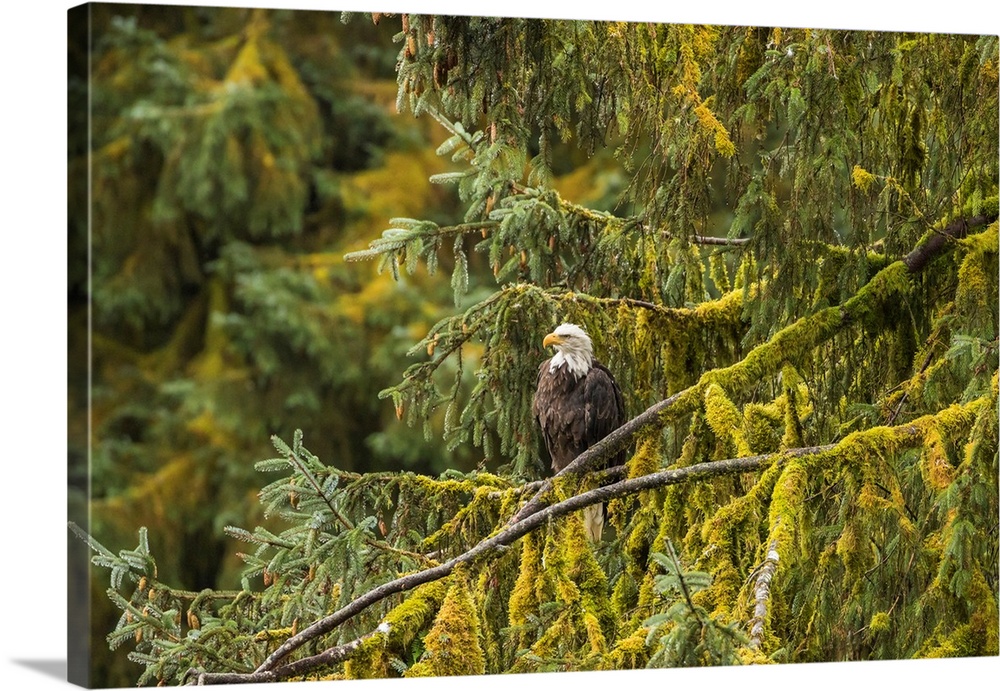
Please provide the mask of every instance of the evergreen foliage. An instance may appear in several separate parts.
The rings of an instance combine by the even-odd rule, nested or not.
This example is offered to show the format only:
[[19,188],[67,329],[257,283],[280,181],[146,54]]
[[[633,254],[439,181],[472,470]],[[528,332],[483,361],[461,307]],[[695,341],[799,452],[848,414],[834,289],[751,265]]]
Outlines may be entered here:
[[[390,213],[416,215],[431,207],[436,221],[460,218],[454,196],[426,179],[444,169],[428,127],[391,113],[395,54],[390,27],[358,23],[346,28],[336,13],[99,4],[88,5],[89,21],[70,44],[71,58],[82,64],[69,88],[89,94],[78,114],[85,120],[70,131],[71,248],[69,318],[71,361],[84,376],[71,383],[70,428],[72,495],[91,520],[88,530],[109,545],[131,541],[137,525],[147,525],[162,577],[187,589],[240,587],[241,561],[221,528],[245,518],[261,482],[252,461],[266,456],[271,433],[290,439],[297,427],[310,436],[313,450],[354,470],[411,469],[433,474],[450,467],[473,469],[478,460],[467,448],[449,452],[440,440],[441,421],[431,422],[431,441],[393,416],[376,395],[397,380],[413,337],[401,324],[424,330],[450,311],[448,278],[418,276],[402,285],[364,265],[346,265],[342,254],[363,245]],[[128,687],[136,674],[121,652],[109,659],[103,638],[118,617],[99,586],[93,585],[94,682]],[[399,182],[407,193],[384,194]]]
[[[739,662],[735,655],[736,645],[747,642],[734,625],[721,625],[702,607],[694,603],[693,595],[709,586],[712,577],[704,572],[684,572],[672,544],[668,541],[666,554],[654,553],[649,556],[666,572],[654,579],[654,590],[662,596],[673,596],[673,604],[664,611],[647,619],[644,624],[649,630],[646,645],[656,650],[648,665],[663,667],[732,664]],[[660,641],[654,646],[658,634]]]
[[[375,25],[398,27],[397,106],[443,127],[439,155],[451,163],[429,179],[456,188],[462,211],[449,219],[402,202],[384,216],[389,229],[345,257],[386,272],[369,285],[442,287],[434,312],[381,311],[379,319],[399,319],[412,363],[378,393],[399,417],[446,443],[438,452],[482,453],[481,466],[433,474],[396,470],[365,472],[345,448],[306,449],[304,440],[323,440],[330,425],[274,436],[278,456],[255,467],[280,476],[262,490],[256,528],[226,527],[226,534],[247,544],[240,589],[183,592],[158,573],[142,531],[139,549],[114,555],[90,537],[98,565],[112,569],[111,601],[123,612],[108,641],[131,641],[144,683],[205,683],[982,655],[998,655],[998,46],[996,37],[469,17],[373,15]],[[207,309],[220,315],[205,332],[230,344],[194,362],[205,369],[224,354],[258,377],[282,376],[281,392],[335,418],[344,410],[316,393],[341,378],[362,378],[360,357],[344,361],[358,325],[326,309],[305,254],[290,265],[255,243],[304,233],[294,172],[315,164],[317,116],[252,15],[229,72],[244,70],[238,84],[203,101],[185,94],[183,108],[219,110],[187,134],[213,150],[217,169],[195,173],[162,155],[173,135],[162,117],[132,120],[182,199],[140,195],[159,224],[189,216],[196,239],[218,248],[210,274],[162,278],[141,290],[174,297],[186,280],[206,287]],[[562,320],[582,324],[622,387],[631,421],[550,481],[539,482],[538,433],[530,412],[543,335]],[[168,299],[136,310],[123,292],[100,307],[134,327],[183,316]],[[578,509],[605,501],[611,533],[598,545],[585,539]],[[163,64],[162,108],[176,108],[192,66]],[[209,436],[232,434],[245,418],[224,419],[205,407],[186,411]],[[226,166],[242,166],[274,196],[213,187],[233,174]],[[602,461],[627,446],[632,456],[623,468],[602,469]],[[130,28],[121,39],[159,50],[156,38]],[[285,381],[288,349],[309,364]],[[360,289],[362,320],[378,304]],[[246,101],[269,134],[254,135]],[[370,407],[368,383],[353,401]],[[175,381],[166,392],[206,384]],[[229,145],[227,127],[244,135]]]

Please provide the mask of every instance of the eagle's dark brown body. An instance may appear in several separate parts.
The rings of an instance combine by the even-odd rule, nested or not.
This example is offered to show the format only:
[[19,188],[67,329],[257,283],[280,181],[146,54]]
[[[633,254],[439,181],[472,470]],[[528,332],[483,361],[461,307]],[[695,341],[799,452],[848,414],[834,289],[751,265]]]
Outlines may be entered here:
[[[540,366],[533,406],[533,412],[540,426],[553,471],[559,472],[581,453],[619,427],[625,422],[625,412],[622,394],[610,371],[595,359],[591,359],[591,366],[585,375],[575,376],[565,364],[550,372],[551,360],[547,360]],[[608,465],[619,465],[625,462],[625,452],[621,451]]]

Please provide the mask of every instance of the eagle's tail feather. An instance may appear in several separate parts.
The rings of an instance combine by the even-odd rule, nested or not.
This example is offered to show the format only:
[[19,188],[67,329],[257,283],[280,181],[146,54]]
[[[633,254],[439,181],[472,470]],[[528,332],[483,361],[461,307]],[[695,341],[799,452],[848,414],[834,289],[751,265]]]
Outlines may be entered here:
[[585,531],[589,540],[593,543],[598,543],[601,539],[603,528],[604,518],[603,503],[596,503],[583,508],[583,519]]

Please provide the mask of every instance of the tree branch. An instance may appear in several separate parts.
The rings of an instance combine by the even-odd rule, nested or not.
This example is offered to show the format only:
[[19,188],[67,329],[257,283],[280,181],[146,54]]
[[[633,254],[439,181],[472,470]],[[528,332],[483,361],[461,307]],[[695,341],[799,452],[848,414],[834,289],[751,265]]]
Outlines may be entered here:
[[965,219],[958,219],[952,222],[941,231],[933,231],[925,236],[912,251],[907,254],[902,260],[912,274],[922,270],[933,259],[944,250],[947,244],[954,239],[966,237],[970,228],[984,225],[998,219],[996,215],[979,215]]
[[770,594],[770,585],[776,571],[779,560],[776,541],[771,541],[765,560],[757,576],[754,591],[755,608],[750,630],[750,647],[755,649],[759,647],[762,639],[767,611],[767,606]]
[[589,448],[552,477],[541,482],[540,486],[530,500],[508,521],[508,525],[512,525],[535,513],[545,505],[543,495],[551,489],[555,479],[564,475],[584,472],[587,468],[596,466],[628,446],[634,436],[646,426],[658,422],[662,413],[674,406],[689,389],[658,402],[602,439],[597,443]]
[[740,247],[749,243],[749,238],[730,238],[709,236],[693,235],[688,239],[695,244]]
[[[852,322],[858,313],[878,306],[864,303],[869,299],[892,299],[892,295],[873,295],[865,290],[896,265],[892,264],[878,273],[866,286],[842,306],[833,306],[803,318],[779,332],[767,342],[757,346],[740,361],[734,365],[704,373],[696,384],[654,404],[641,414],[626,423],[580,455],[554,476],[542,483],[536,493],[509,521],[508,526],[537,511],[545,504],[544,495],[552,488],[553,480],[565,474],[578,473],[594,468],[628,446],[632,439],[647,425],[662,424],[666,412],[689,413],[709,383],[716,382],[725,385],[746,379],[753,380],[776,373],[784,363],[808,352],[837,334],[842,327]],[[948,239],[967,235],[969,227],[980,226],[996,220],[996,215],[982,215],[949,223],[944,231],[928,233],[902,261],[909,273],[919,273],[937,256],[948,249]],[[773,357],[777,353],[782,353],[785,357]],[[790,348],[786,353],[785,344]]]
[[644,490],[714,477],[758,470],[775,462],[825,452],[835,447],[828,445],[795,449],[773,454],[767,454],[702,463],[682,468],[662,471],[618,482],[577,495],[538,511],[477,544],[462,554],[440,565],[390,581],[364,594],[340,610],[316,622],[283,643],[263,662],[253,674],[275,671],[279,662],[296,649],[307,642],[327,633],[373,604],[389,596],[447,576],[459,565],[474,561],[494,551],[501,551],[523,536],[544,525],[550,520],[579,510],[585,507]]
[[[795,448],[779,452],[700,463],[681,468],[669,469],[617,482],[582,493],[537,511],[492,536],[481,541],[462,554],[440,565],[401,577],[370,590],[336,612],[317,621],[279,646],[254,672],[242,677],[238,681],[267,681],[276,678],[301,674],[322,665],[331,664],[347,659],[365,637],[323,653],[278,667],[282,659],[306,643],[328,633],[347,620],[387,597],[448,576],[461,564],[473,562],[494,552],[501,552],[523,536],[545,525],[551,520],[582,509],[588,506],[646,490],[727,475],[756,471],[794,459],[836,451],[845,441],[834,444]],[[896,427],[879,428],[879,439],[884,439],[886,431],[893,436],[897,448],[909,447],[922,441],[924,425],[917,421]],[[965,407],[982,406],[985,398],[968,403]],[[857,444],[852,434],[845,443]]]
[[[624,464],[592,472],[591,477],[596,480],[598,484],[606,484],[624,479],[627,474],[627,468]],[[517,493],[522,494],[529,492],[537,492],[547,480],[537,480],[528,482],[513,488]],[[488,495],[490,499],[498,499],[502,497],[504,493],[511,490],[495,490]]]
[[214,673],[202,672],[198,673],[197,685],[205,685],[243,683],[262,683],[279,681],[294,676],[305,674],[322,666],[336,664],[349,658],[364,641],[379,633],[383,633],[388,630],[388,626],[383,624],[375,630],[359,637],[348,643],[330,648],[318,654],[297,660],[272,671],[256,671],[252,673]]

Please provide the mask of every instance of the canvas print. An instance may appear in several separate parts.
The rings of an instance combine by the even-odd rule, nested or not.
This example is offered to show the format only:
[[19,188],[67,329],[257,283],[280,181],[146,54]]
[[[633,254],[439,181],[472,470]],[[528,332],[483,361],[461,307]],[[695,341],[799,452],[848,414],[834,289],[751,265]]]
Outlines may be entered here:
[[70,681],[89,687],[163,686],[983,656],[998,655],[998,36],[783,27],[93,3],[69,12],[69,639]]

